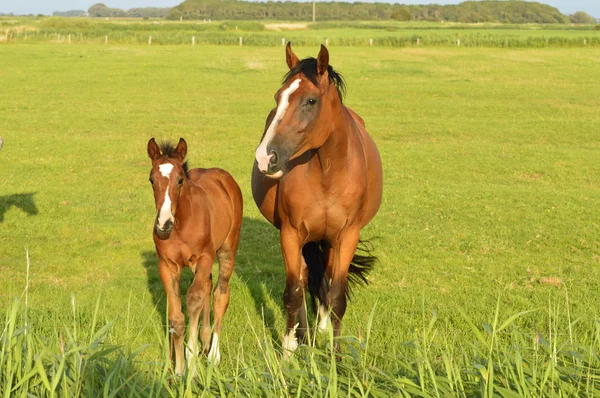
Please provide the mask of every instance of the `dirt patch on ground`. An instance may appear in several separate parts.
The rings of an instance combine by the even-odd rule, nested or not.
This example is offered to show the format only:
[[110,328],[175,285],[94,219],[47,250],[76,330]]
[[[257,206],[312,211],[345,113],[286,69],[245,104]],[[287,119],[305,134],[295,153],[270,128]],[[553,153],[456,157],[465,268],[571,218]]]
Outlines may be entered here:
[[288,30],[286,31],[293,30],[305,30],[308,28],[308,24],[304,23],[274,23],[270,24],[265,24],[265,28],[266,30],[277,31]]

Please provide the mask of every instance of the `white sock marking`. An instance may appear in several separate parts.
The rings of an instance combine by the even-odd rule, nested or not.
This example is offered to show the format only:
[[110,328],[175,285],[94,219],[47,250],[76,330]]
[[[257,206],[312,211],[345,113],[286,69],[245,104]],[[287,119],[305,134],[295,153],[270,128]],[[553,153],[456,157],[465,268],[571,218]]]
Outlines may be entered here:
[[327,309],[324,305],[320,304],[318,309],[320,321],[318,327],[319,331],[324,332],[328,329],[327,328],[329,318],[329,314]]
[[169,163],[167,163],[159,165],[159,170],[162,176],[169,178],[170,174],[172,171],[174,167],[173,164]]
[[273,138],[275,134],[276,127],[281,121],[289,105],[289,98],[292,93],[297,90],[302,79],[296,79],[290,86],[282,92],[275,116],[272,120],[263,139],[255,151],[255,157],[258,163],[259,170],[262,172],[266,172],[268,168],[270,158],[272,155],[267,154],[267,147]]
[[213,336],[210,350],[208,356],[208,360],[212,362],[214,365],[218,365],[220,361],[220,354],[219,345],[218,334],[214,332]]
[[298,342],[296,336],[296,329],[299,325],[297,324],[288,334],[284,336],[282,343],[283,353],[283,359],[285,360],[289,359],[298,347]]

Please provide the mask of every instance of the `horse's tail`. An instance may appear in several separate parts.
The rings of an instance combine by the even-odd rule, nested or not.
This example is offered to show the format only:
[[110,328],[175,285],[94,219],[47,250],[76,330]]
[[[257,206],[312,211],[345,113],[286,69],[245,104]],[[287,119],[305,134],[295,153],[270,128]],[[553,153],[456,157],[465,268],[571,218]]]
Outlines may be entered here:
[[[329,283],[325,275],[324,252],[327,242],[324,240],[306,243],[301,251],[308,268],[308,287],[311,299],[313,311],[317,311],[316,298],[318,297],[321,302],[325,302],[327,293],[329,289]],[[351,297],[351,287],[354,285],[368,285],[368,274],[378,261],[377,257],[372,254],[373,250],[372,242],[360,240],[348,270],[346,290],[346,295],[348,299]]]

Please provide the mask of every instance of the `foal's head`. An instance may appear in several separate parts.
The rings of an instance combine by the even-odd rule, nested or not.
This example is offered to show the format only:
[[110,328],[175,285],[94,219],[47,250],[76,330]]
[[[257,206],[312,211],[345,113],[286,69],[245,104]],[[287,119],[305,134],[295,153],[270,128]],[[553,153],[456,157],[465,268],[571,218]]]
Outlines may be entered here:
[[152,168],[149,179],[153,189],[157,214],[155,220],[154,230],[156,235],[161,239],[168,239],[171,233],[175,220],[175,215],[181,190],[188,178],[188,170],[185,158],[187,151],[187,145],[185,140],[181,137],[177,147],[168,142],[158,145],[153,137],[148,143],[148,154],[152,161]]
[[284,173],[289,160],[300,155],[308,150],[319,148],[327,139],[332,130],[333,116],[332,107],[341,103],[345,87],[341,75],[335,72],[329,64],[329,55],[326,47],[322,45],[317,58],[308,58],[301,60],[293,53],[289,41],[286,47],[286,60],[290,71],[285,75],[283,85],[275,95],[277,106],[275,113],[255,153],[259,170],[266,175],[273,178],[280,178]]

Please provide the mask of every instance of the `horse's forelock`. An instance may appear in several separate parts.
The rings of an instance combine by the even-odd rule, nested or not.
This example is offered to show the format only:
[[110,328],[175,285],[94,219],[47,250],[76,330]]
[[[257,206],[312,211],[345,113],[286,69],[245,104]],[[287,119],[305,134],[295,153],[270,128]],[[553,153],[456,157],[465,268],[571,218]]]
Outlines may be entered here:
[[[318,88],[318,83],[317,62],[316,58],[310,57],[304,59],[299,62],[291,69],[286,74],[283,79],[284,84],[291,80],[295,76],[301,73]],[[346,85],[341,74],[335,71],[331,65],[329,65],[328,70],[329,82],[335,85],[338,92],[339,97],[342,102],[346,91]]]

